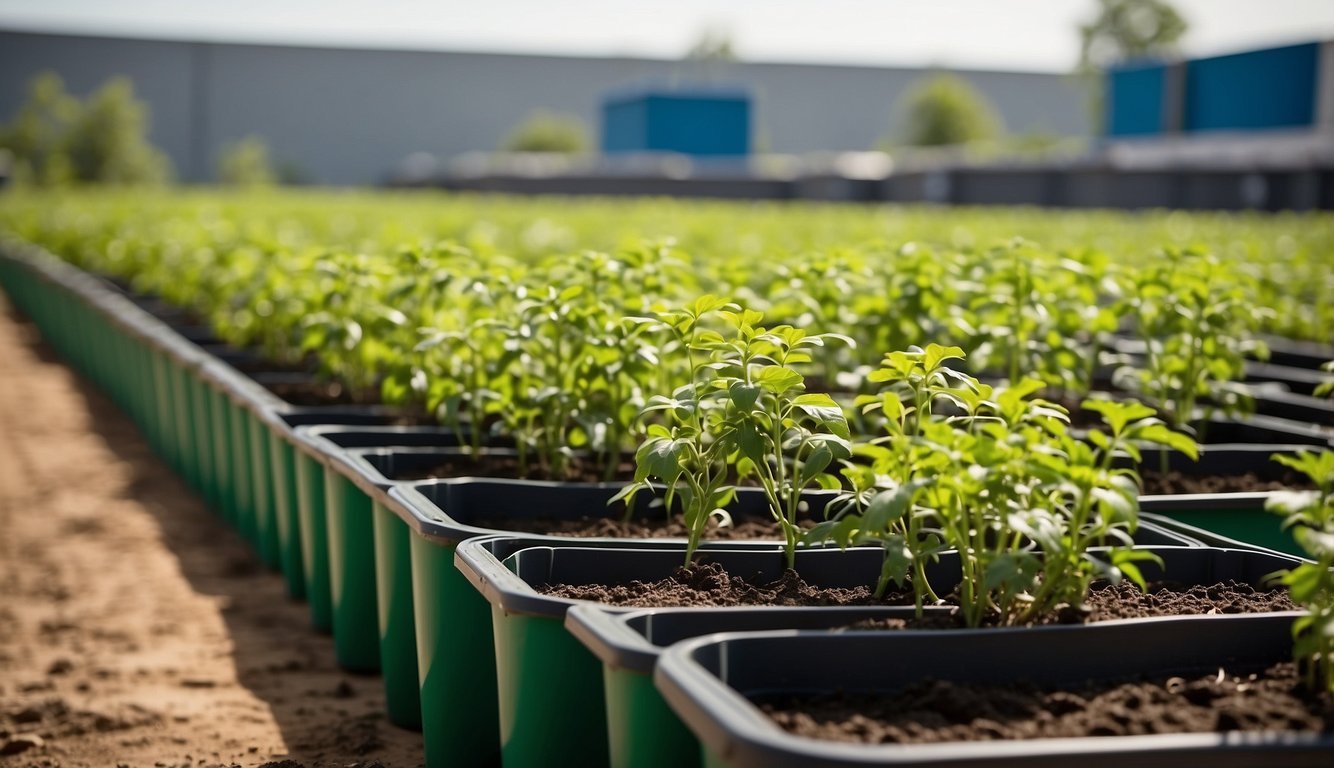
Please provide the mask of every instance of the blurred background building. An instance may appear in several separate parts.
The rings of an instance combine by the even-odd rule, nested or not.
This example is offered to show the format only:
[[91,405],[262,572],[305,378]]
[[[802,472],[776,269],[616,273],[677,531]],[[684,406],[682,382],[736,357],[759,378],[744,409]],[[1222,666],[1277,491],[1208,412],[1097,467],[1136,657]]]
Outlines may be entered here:
[[[1174,7],[1188,5],[1203,28],[1224,18],[1244,38],[1247,24],[1334,38],[1334,7],[1307,0],[1273,0],[1302,14],[1283,20],[1237,0],[1039,0],[1003,14],[980,0],[869,6],[859,0],[785,6],[742,0],[727,10],[795,46],[818,42],[876,52],[881,36],[904,49],[926,38],[958,55],[1032,61],[1078,40],[1078,63],[1049,71],[938,65],[902,66],[739,59],[732,34],[708,29],[682,56],[611,55],[598,44],[633,20],[650,41],[663,23],[703,11],[698,0],[682,0],[680,10],[647,3],[621,15],[603,0],[578,0],[557,11],[533,0],[499,0],[473,10],[516,35],[524,29],[547,43],[583,40],[556,55],[407,45],[411,24],[389,25],[397,44],[376,46],[372,27],[354,33],[348,45],[302,37],[299,31],[320,24],[319,7],[294,0],[272,6],[273,21],[241,15],[265,42],[218,39],[207,34],[227,18],[165,5],[135,9],[140,29],[156,29],[156,35],[91,33],[87,25],[4,29],[8,0],[0,0],[0,150],[23,183],[134,182],[171,178],[190,183],[387,184],[528,193],[667,195],[1066,206],[1301,209],[1334,207],[1334,45],[1317,39],[1184,56],[1180,44],[1192,22]],[[110,24],[121,17],[88,0],[52,0],[72,19]],[[423,26],[455,31],[469,21],[396,0],[386,8],[413,11]],[[379,20],[354,3],[331,2],[327,13],[353,25]],[[158,29],[167,11],[194,21],[199,34]],[[807,36],[800,22],[829,22]],[[1043,42],[1024,48],[1026,31]]]
[[[501,138],[535,110],[544,109],[577,117],[596,132],[604,99],[609,92],[639,82],[692,82],[716,76],[745,87],[753,97],[753,140],[765,152],[865,151],[873,146],[890,124],[893,103],[923,74],[924,70],[797,64],[732,62],[706,73],[688,61],[284,46],[131,39],[0,31],[0,115],[13,115],[25,98],[29,81],[43,70],[59,73],[73,93],[89,93],[111,74],[128,75],[152,116],[151,140],[168,154],[184,181],[208,181],[221,147],[251,134],[263,136],[273,153],[306,180],[326,184],[371,184],[383,181],[403,158],[420,151],[445,159],[466,153],[495,151]],[[1009,127],[1057,135],[1087,135],[1090,126],[1078,85],[1060,74],[984,71],[956,72],[986,95]]]

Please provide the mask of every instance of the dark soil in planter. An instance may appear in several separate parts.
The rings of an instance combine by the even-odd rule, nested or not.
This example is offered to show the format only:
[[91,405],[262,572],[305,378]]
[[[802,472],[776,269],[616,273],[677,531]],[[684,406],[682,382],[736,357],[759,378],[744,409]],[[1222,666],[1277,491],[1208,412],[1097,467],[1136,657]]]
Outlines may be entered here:
[[1288,490],[1307,490],[1315,488],[1310,481],[1292,472],[1285,472],[1282,480],[1266,480],[1253,473],[1246,473],[1238,475],[1216,475],[1196,476],[1176,471],[1165,473],[1144,470],[1141,474],[1144,495],[1237,493]]
[[872,744],[970,741],[1233,731],[1334,731],[1334,699],[1305,692],[1294,664],[1285,661],[1255,674],[1218,673],[1199,677],[1120,681],[1112,684],[1089,684],[1075,689],[1045,690],[1019,681],[1005,686],[959,684],[936,680],[922,681],[889,695],[835,693],[810,696],[770,696],[753,699],[782,729],[809,738]]
[[[537,591],[549,596],[592,601],[623,607],[724,606],[768,605],[797,607],[838,606],[912,605],[912,592],[890,592],[882,600],[875,600],[871,587],[827,588],[809,585],[794,571],[788,570],[778,580],[765,584],[752,584],[727,572],[717,563],[705,563],[679,568],[671,577],[653,582],[634,581],[623,585],[538,585]],[[1296,610],[1285,589],[1262,591],[1244,583],[1228,582],[1210,586],[1177,586],[1170,583],[1150,583],[1148,592],[1140,592],[1134,585],[1124,582],[1120,586],[1096,585],[1091,591],[1085,609],[1070,609],[1050,618],[1050,623],[1082,623],[1124,618],[1219,613],[1251,613]],[[893,628],[948,629],[962,627],[958,617],[949,615],[893,624]]]
[[[631,538],[687,538],[688,531],[681,517],[676,516],[671,519],[635,519],[627,521],[620,518],[602,518],[586,517],[575,519],[533,518],[486,518],[488,527],[525,533],[556,535],[577,538],[600,537]],[[782,534],[776,523],[769,520],[735,522],[732,526],[721,526],[712,519],[706,527],[704,538],[710,540],[782,540]],[[813,525],[813,521],[802,521],[798,523],[804,527]]]
[[[535,457],[529,459],[526,473],[515,455],[484,455],[474,459],[463,455],[456,458],[452,457],[428,468],[396,474],[394,480],[421,480],[443,478],[475,477],[597,483],[608,481],[604,469],[587,462],[576,462],[572,464],[570,473],[565,477],[555,478],[539,465]],[[633,462],[621,462],[610,482],[626,483],[633,479],[635,468]],[[524,532],[539,532],[525,527]],[[583,535],[604,535],[596,532]],[[503,524],[492,527],[504,528]],[[525,519],[524,526],[530,521]]]

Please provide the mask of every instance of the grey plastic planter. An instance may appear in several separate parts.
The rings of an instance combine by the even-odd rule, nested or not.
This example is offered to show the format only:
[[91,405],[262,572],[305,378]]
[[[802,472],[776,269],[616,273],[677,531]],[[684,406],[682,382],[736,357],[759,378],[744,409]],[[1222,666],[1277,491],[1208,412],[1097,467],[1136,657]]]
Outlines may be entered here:
[[[571,606],[565,614],[565,628],[602,662],[602,680],[605,702],[609,765],[613,768],[689,768],[700,765],[701,745],[658,692],[652,681],[653,669],[664,648],[682,640],[720,632],[757,631],[780,629],[826,629],[842,627],[867,619],[910,618],[916,614],[912,607],[805,608],[751,607],[727,608],[663,608],[624,613],[611,612],[601,605],[579,604]],[[949,608],[926,608],[928,612],[945,611]]]
[[[599,668],[586,648],[555,628],[564,623],[565,612],[579,601],[543,595],[535,588],[545,583],[618,584],[666,578],[681,564],[685,547],[644,549],[633,543],[593,548],[569,541],[553,544],[515,536],[497,536],[463,542],[456,551],[456,566],[491,605],[503,754],[506,765],[540,765],[541,746],[559,733],[578,734],[577,744],[594,744],[606,737],[606,708]],[[1251,552],[1228,552],[1186,547],[1157,547],[1174,579],[1198,584],[1234,577],[1253,583],[1292,561]],[[858,587],[876,583],[881,563],[880,550],[869,548],[843,551],[814,549],[797,551],[797,569],[809,583],[829,587]],[[721,564],[729,571],[762,581],[778,578],[784,571],[782,551],[776,547],[769,550],[716,549],[703,552],[701,557]],[[943,587],[958,581],[957,560],[948,556],[928,568],[928,579]],[[611,755],[579,746],[580,764],[607,765]],[[558,685],[547,685],[553,672],[542,670],[560,670]],[[1151,567],[1145,569],[1146,578],[1161,578],[1161,573]],[[626,613],[631,609],[606,608]]]
[[[939,768],[1032,768],[1036,766],[1248,768],[1254,766],[1328,766],[1334,751],[1334,733],[1217,733],[887,745],[838,743],[799,737],[781,730],[746,697],[760,693],[887,692],[924,678],[1001,685],[1021,681],[1050,686],[1078,684],[1091,680],[1212,673],[1218,669],[1251,671],[1290,658],[1292,613],[1127,620],[1085,626],[941,632],[778,632],[716,635],[684,641],[665,650],[656,668],[655,683],[672,708],[705,746],[704,764],[713,768],[830,768],[837,766],[931,766]],[[795,660],[819,659],[819,663],[791,663]]]

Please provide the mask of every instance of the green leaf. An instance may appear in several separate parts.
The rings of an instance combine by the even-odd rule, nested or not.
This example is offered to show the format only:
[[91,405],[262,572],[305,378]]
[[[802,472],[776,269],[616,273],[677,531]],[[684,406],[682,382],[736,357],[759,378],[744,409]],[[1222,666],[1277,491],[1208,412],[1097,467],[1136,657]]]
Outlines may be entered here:
[[803,385],[803,377],[795,371],[781,366],[771,365],[760,368],[754,376],[754,382],[767,391],[777,394],[782,394]]
[[801,395],[793,399],[792,405],[815,420],[830,432],[844,439],[850,439],[850,434],[847,422],[841,407],[829,395],[822,393],[812,393]]
[[1293,530],[1293,537],[1302,548],[1312,559],[1319,560],[1334,558],[1334,531],[1328,532],[1306,527],[1298,527]]
[[731,383],[728,389],[730,399],[739,411],[748,412],[754,407],[762,390],[761,387],[738,380]]
[[826,444],[820,443],[801,463],[799,481],[799,485],[803,487],[820,474],[833,462],[834,454]]
[[864,528],[877,534],[888,530],[891,524],[899,520],[907,514],[918,491],[923,486],[919,483],[908,483],[893,489],[880,491],[871,499],[863,513]]
[[909,572],[913,562],[913,553],[901,536],[892,536],[885,540],[882,550],[883,556],[880,578],[882,584],[887,581],[892,581],[901,588],[907,580]]
[[688,311],[696,318],[717,310],[727,307],[732,306],[728,300],[712,294],[706,294],[699,297],[688,305]]
[[766,463],[768,442],[761,434],[753,422],[747,419],[737,425],[735,431],[737,446],[743,455],[757,465]]
[[1002,553],[989,562],[984,570],[982,587],[985,592],[992,592],[998,590],[1011,594],[1027,591],[1035,585],[1040,566],[1037,558],[1028,553],[1021,552]]
[[636,454],[636,463],[651,476],[659,478],[668,485],[673,485],[683,472],[682,459],[689,449],[689,442],[681,439],[651,438],[641,445]]
[[1193,460],[1198,460],[1198,444],[1193,438],[1186,434],[1174,431],[1164,424],[1153,424],[1134,431],[1135,439],[1161,445],[1183,453]]
[[942,346],[931,342],[925,349],[923,364],[927,371],[935,371],[945,359],[964,359],[965,355],[962,349],[956,346]]

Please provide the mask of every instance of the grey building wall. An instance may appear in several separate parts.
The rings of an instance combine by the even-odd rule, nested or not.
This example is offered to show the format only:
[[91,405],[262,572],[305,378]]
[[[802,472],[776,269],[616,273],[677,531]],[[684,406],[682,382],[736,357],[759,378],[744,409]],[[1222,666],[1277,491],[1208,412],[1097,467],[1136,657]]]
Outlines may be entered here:
[[[420,150],[446,157],[470,151],[495,149],[505,134],[533,109],[543,108],[580,115],[595,131],[603,92],[643,80],[699,79],[691,64],[664,60],[329,48],[120,39],[0,30],[0,119],[8,119],[23,101],[26,82],[41,70],[60,72],[72,92],[88,93],[111,75],[127,74],[152,111],[152,140],[172,157],[181,179],[209,180],[221,146],[251,133],[267,139],[276,162],[293,164],[315,183],[360,184],[378,182],[407,155]],[[742,62],[706,73],[729,83],[749,86],[755,94],[755,131],[767,150],[786,153],[867,149],[893,126],[895,101],[925,71],[912,69]],[[991,99],[1012,131],[1039,130],[1062,135],[1085,135],[1090,131],[1080,90],[1063,75],[974,71],[958,71]]]

